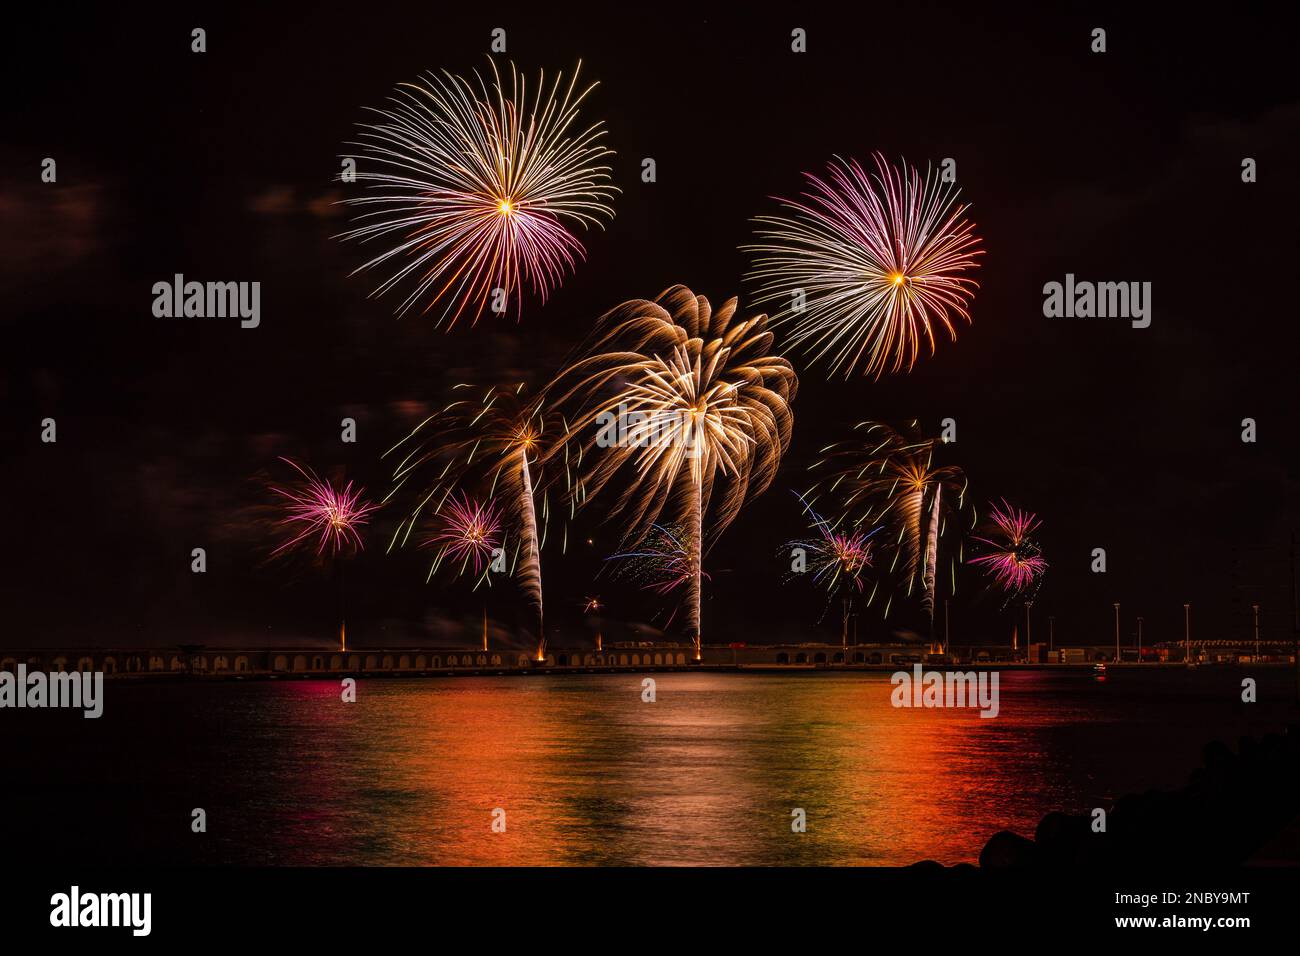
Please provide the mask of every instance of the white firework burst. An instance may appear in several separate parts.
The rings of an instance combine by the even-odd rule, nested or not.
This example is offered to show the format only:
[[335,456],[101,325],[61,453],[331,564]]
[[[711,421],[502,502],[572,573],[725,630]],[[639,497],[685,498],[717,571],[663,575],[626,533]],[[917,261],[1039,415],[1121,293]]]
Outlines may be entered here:
[[931,171],[923,179],[915,168],[892,168],[879,153],[874,156],[878,172],[871,176],[854,160],[833,159],[825,179],[806,172],[809,187],[800,200],[778,199],[788,214],[755,217],[761,242],[744,247],[756,254],[747,279],[757,284],[755,305],[773,304],[773,325],[791,327],[791,345],[808,350],[814,363],[829,360],[831,375],[842,370],[847,379],[856,370],[873,377],[914,367],[924,340],[934,354],[936,326],[956,340],[955,316],[970,322],[968,307],[978,283],[965,274],[976,267],[981,250],[972,223],[965,216],[967,205],[957,205],[958,190]]
[[353,227],[337,238],[385,243],[384,249],[352,273],[384,267],[391,271],[373,294],[380,295],[409,280],[411,288],[396,310],[400,316],[417,305],[427,312],[442,309],[438,320],[449,328],[465,313],[475,323],[485,310],[521,312],[524,283],[543,301],[586,253],[570,226],[600,226],[613,217],[610,167],[599,162],[613,152],[602,145],[604,130],[601,121],[578,131],[579,106],[596,84],[577,90],[577,69],[567,83],[561,72],[548,84],[543,73],[530,100],[524,77],[512,65],[509,83],[504,85],[494,62],[490,84],[475,70],[472,81],[446,72],[399,85],[374,124],[364,124],[360,139],[361,161],[355,177],[366,188],[365,194],[344,201],[357,211]]

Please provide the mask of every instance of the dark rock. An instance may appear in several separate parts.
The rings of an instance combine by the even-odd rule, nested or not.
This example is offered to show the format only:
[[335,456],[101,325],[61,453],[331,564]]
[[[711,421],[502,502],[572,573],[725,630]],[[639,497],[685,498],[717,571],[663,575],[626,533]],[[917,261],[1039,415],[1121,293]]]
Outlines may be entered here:
[[1020,868],[1037,866],[1041,861],[1042,854],[1034,841],[1009,831],[1000,831],[991,837],[980,853],[979,864],[981,868]]
[[909,871],[930,875],[941,873],[945,871],[944,865],[934,860],[924,860],[909,865],[906,869]]

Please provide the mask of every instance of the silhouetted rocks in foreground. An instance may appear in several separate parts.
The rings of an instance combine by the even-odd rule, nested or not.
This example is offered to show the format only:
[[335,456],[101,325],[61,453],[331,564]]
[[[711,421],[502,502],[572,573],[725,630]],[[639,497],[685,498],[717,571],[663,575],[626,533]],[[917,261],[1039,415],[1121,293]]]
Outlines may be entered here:
[[1218,740],[1203,748],[1203,767],[1194,771],[1187,786],[1177,791],[1153,791],[1121,797],[1105,814],[1105,832],[1094,832],[1092,816],[1050,812],[1039,822],[1032,840],[1006,830],[990,837],[978,858],[981,868],[1026,868],[1131,865],[1238,866],[1300,816],[1300,725],[1292,725],[1287,733],[1241,739],[1237,753]]

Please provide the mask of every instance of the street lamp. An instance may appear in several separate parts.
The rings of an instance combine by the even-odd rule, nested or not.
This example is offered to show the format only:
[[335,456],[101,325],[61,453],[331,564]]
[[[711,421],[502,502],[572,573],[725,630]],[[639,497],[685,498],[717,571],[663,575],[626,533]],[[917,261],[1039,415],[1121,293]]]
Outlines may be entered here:
[[1260,604],[1252,604],[1252,608],[1254,616],[1254,630],[1255,656],[1256,662],[1259,658],[1260,654],[1259,619],[1259,614]]
[[1049,651],[1054,650],[1054,616],[1049,616]]
[[1115,662],[1119,664],[1120,658],[1120,635],[1119,624],[1120,602],[1115,602],[1113,606],[1115,610],[1115,629],[1116,647]]
[[1190,630],[1189,615],[1190,603],[1184,603],[1185,619],[1185,662],[1189,667],[1191,663],[1190,652]]
[[1142,659],[1142,629],[1143,617],[1139,616],[1137,618],[1137,634],[1138,656],[1138,662],[1140,663]]
[[1032,600],[1025,601],[1026,619],[1026,658],[1028,661],[1028,655],[1032,654],[1032,647],[1031,624],[1030,610],[1032,606]]

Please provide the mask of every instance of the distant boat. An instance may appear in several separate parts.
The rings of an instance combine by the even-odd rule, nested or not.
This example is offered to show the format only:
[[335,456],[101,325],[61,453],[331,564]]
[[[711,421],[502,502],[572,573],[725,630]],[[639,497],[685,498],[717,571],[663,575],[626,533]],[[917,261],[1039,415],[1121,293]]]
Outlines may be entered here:
[[1094,664],[1092,670],[1095,677],[1104,678],[1107,672],[1107,667],[1105,663],[1099,662]]

